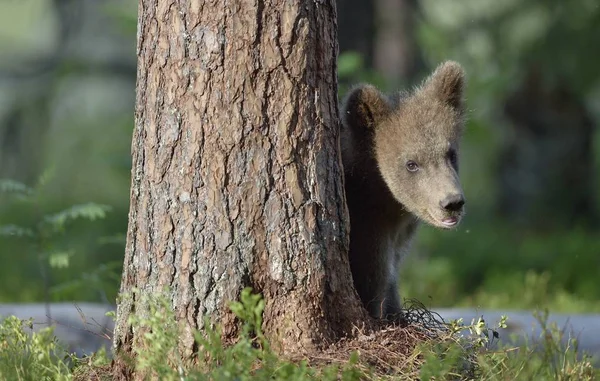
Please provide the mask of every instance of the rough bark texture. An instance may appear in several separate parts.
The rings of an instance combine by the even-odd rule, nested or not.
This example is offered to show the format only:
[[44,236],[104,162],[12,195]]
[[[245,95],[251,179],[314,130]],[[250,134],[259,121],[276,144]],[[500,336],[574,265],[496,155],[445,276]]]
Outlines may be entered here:
[[[127,293],[135,286],[145,293],[158,293],[167,285],[177,319],[186,323],[189,330],[179,341],[187,356],[192,354],[194,345],[191,330],[202,326],[205,315],[224,326],[226,337],[233,337],[237,329],[227,301],[237,299],[242,288],[249,285],[265,296],[264,330],[283,352],[312,350],[339,336],[366,317],[354,290],[347,260],[348,238],[347,212],[343,191],[339,152],[335,62],[337,49],[334,1],[211,1],[141,0],[139,4],[137,104],[132,150],[132,184],[128,234],[121,291]],[[138,335],[126,322],[131,313],[145,314],[147,306],[135,298],[123,298],[118,307],[114,344],[117,351],[130,353]]]

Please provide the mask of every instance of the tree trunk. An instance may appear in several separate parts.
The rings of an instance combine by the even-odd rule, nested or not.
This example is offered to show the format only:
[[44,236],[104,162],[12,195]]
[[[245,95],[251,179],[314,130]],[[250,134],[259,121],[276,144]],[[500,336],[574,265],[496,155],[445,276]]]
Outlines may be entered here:
[[[250,286],[265,297],[264,331],[280,350],[287,353],[315,349],[349,331],[351,326],[366,318],[353,287],[347,258],[348,240],[348,220],[341,175],[335,62],[337,49],[334,0],[268,1],[185,2],[140,0],[138,24],[138,74],[135,128],[132,147],[132,184],[130,214],[121,293],[128,293],[134,286],[149,295],[170,286],[170,299],[177,318],[189,328],[179,343],[186,356],[192,356],[194,345],[192,329],[201,328],[206,315],[223,326],[225,338],[233,338],[237,332],[236,322],[228,307],[228,301],[235,300],[244,287]],[[133,313],[144,315],[149,307],[137,298],[124,298],[119,302],[114,341],[116,353],[130,354],[138,339],[127,318]]]
[[424,64],[421,51],[418,45],[416,24],[418,19],[419,5],[416,0],[375,0],[376,16],[378,21],[377,36],[374,42],[373,55],[373,67],[386,78],[389,83],[396,84],[401,84],[405,87],[412,85],[415,80],[423,75]]

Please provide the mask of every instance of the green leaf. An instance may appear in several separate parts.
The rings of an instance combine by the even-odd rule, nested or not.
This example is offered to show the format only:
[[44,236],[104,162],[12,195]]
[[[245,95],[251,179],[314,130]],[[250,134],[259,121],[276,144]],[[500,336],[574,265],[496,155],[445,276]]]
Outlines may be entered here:
[[51,166],[47,168],[46,168],[43,173],[39,177],[36,185],[36,189],[40,189],[43,188],[54,178],[56,170],[55,166]]
[[72,250],[67,250],[65,251],[54,252],[48,254],[48,258],[50,267],[55,268],[68,268],[70,261],[70,257],[74,255]]
[[35,234],[31,229],[12,224],[6,225],[0,225],[0,236],[15,237],[33,237]]
[[24,184],[14,180],[10,179],[0,179],[0,193],[15,193],[23,195],[27,195],[32,194],[33,190]]
[[105,218],[107,212],[111,210],[110,206],[92,203],[85,204],[81,204],[72,206],[69,208],[55,214],[45,217],[45,222],[51,225],[53,228],[58,230],[64,227],[66,222],[79,219],[86,219],[92,221]]

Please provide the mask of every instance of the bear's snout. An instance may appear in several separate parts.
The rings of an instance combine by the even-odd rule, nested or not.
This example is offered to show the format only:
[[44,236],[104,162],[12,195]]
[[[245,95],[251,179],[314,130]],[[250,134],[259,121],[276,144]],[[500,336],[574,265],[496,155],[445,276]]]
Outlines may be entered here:
[[451,194],[447,196],[439,202],[440,207],[446,211],[453,212],[460,211],[465,203],[464,195],[456,193],[457,194]]

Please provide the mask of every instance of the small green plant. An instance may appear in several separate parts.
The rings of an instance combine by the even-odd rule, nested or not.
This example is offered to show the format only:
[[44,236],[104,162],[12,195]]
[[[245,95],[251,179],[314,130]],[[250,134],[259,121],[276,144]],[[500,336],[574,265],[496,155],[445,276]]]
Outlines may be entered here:
[[[503,316],[495,329],[490,328],[482,318],[472,320],[469,325],[463,325],[461,319],[451,322],[449,326],[451,335],[445,339],[427,342],[417,347],[424,359],[420,372],[420,380],[458,379],[495,380],[593,380],[600,375],[600,370],[593,367],[590,356],[579,352],[576,340],[570,337],[565,340],[564,333],[554,324],[548,324],[548,311],[534,313],[542,331],[540,337],[534,342],[527,341],[518,347],[496,341],[499,337],[496,328],[507,328],[507,318]],[[461,332],[470,334],[464,337],[458,337]]]
[[36,184],[32,187],[11,179],[0,179],[0,193],[10,197],[11,202],[2,206],[15,208],[18,212],[15,217],[19,222],[0,224],[0,237],[18,239],[26,241],[27,254],[38,262],[39,271],[43,282],[45,302],[49,302],[52,288],[51,273],[52,269],[63,269],[69,267],[71,259],[76,251],[61,239],[67,232],[70,223],[80,220],[94,221],[105,218],[110,210],[110,206],[93,203],[75,204],[57,212],[45,211],[45,187],[53,176],[53,170],[47,170],[41,175]]
[[[497,329],[507,327],[507,317],[502,317],[496,328],[490,328],[483,318],[474,319],[467,325],[458,320],[449,323],[447,329],[418,343],[412,352],[386,358],[411,364],[409,369],[403,368],[402,374],[392,371],[399,368],[389,362],[389,370],[371,369],[369,360],[362,357],[360,339],[351,344],[359,346],[345,359],[338,358],[330,363],[310,363],[306,361],[292,361],[281,358],[274,352],[262,331],[263,299],[244,288],[238,300],[229,305],[241,324],[240,334],[234,345],[224,345],[219,325],[212,325],[206,320],[204,329],[194,333],[197,351],[193,356],[197,361],[183,355],[178,348],[183,327],[176,320],[169,298],[164,294],[156,295],[138,294],[138,302],[148,303],[148,313],[143,316],[134,314],[129,320],[135,330],[143,333],[142,338],[134,344],[134,355],[131,364],[139,372],[153,379],[186,381],[199,380],[273,380],[277,381],[332,380],[441,380],[445,379],[494,381],[499,380],[592,380],[600,376],[600,370],[594,368],[589,357],[580,353],[575,340],[568,338],[565,343],[564,333],[555,326],[547,323],[547,311],[535,314],[543,331],[537,342],[528,342],[518,347],[497,344]],[[67,357],[57,345],[50,328],[31,334],[25,332],[22,321],[10,316],[0,326],[0,380],[71,380],[69,362],[76,364],[73,371],[76,380],[83,380],[93,373],[99,379],[110,379],[110,366],[106,354],[100,353],[83,360]],[[388,332],[379,332],[378,341],[387,339]],[[377,348],[384,350],[388,344],[378,342]],[[370,336],[363,336],[362,343],[368,342]]]
[[[451,321],[447,326],[449,332],[445,335],[441,335],[439,339],[426,342],[416,347],[422,354],[424,361],[420,370],[420,380],[443,379],[465,379],[474,376],[477,372],[479,365],[476,358],[478,354],[487,352],[499,337],[498,328],[506,328],[507,317],[503,315],[495,328],[490,328],[482,317],[472,320],[470,324],[465,325],[462,318]],[[469,332],[465,337],[461,334]]]
[[364,373],[354,366],[359,358],[351,357],[345,366],[310,367],[305,361],[293,362],[280,359],[271,348],[261,329],[264,302],[261,296],[252,293],[250,287],[241,291],[240,300],[230,303],[230,308],[240,321],[241,327],[240,334],[235,344],[228,346],[224,346],[218,325],[212,326],[206,319],[204,329],[194,334],[198,349],[197,358],[199,362],[196,366],[182,360],[184,357],[178,347],[181,328],[177,323],[169,299],[164,295],[150,297],[141,295],[142,303],[149,303],[149,314],[144,317],[133,315],[129,322],[138,330],[144,330],[143,340],[136,344],[133,365],[137,370],[163,380],[297,380],[338,380],[338,375],[345,381],[361,380]]
[[[173,311],[170,307],[170,301],[165,297],[159,297],[151,299],[146,296],[141,296],[149,307],[149,313],[143,316],[134,314],[130,317],[129,321],[135,328],[144,332],[143,340],[135,346],[135,368],[157,376],[162,380],[178,380],[185,374],[186,364],[182,362],[183,354],[179,352],[178,339],[181,332]],[[133,292],[140,294],[137,290]]]
[[535,312],[534,314],[542,330],[538,339],[533,342],[527,341],[519,347],[511,347],[505,346],[497,350],[492,350],[480,353],[477,358],[478,370],[478,379],[487,380],[502,380],[506,379],[521,380],[593,380],[600,376],[600,370],[593,367],[590,357],[586,354],[580,353],[575,340],[569,337],[565,343],[564,334],[555,324],[548,324],[548,314],[547,310],[543,312]]
[[[49,380],[55,381],[71,380],[70,370],[65,359],[71,358],[58,344],[51,327],[42,329],[37,332],[33,332],[33,320],[23,321],[13,316],[9,316],[0,323],[0,381],[40,381]],[[25,326],[32,332],[26,332]]]

